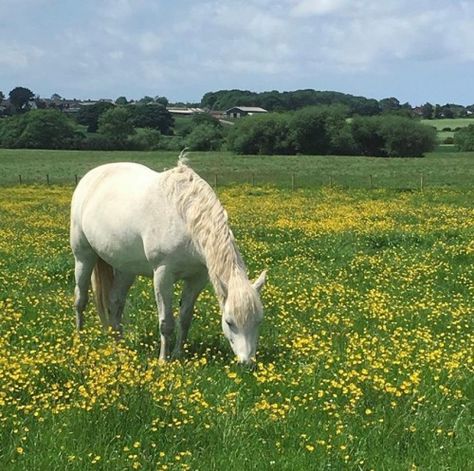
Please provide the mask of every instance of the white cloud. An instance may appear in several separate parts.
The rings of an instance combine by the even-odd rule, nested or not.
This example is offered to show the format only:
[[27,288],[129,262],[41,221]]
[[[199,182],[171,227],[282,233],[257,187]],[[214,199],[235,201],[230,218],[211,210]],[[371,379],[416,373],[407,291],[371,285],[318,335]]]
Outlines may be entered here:
[[347,8],[351,7],[351,0],[297,0],[291,10],[292,15],[297,16],[303,17],[309,15],[325,15],[335,13]]
[[0,67],[3,67],[18,70],[26,69],[35,65],[40,58],[45,55],[44,51],[37,47],[33,46],[16,44],[15,42],[8,42],[0,41],[0,49],[2,52],[0,55]]
[[[352,77],[365,77],[368,84],[376,76],[409,74],[413,64],[434,64],[446,71],[452,63],[474,63],[474,2],[465,0],[296,0],[179,0],[175,2],[153,0],[108,0],[75,2],[73,14],[60,2],[49,0],[19,0],[23,11],[13,10],[1,36],[10,40],[0,41],[0,65],[8,74],[8,80],[36,79],[41,86],[47,83],[62,95],[61,88],[68,87],[83,90],[86,86],[108,91],[113,95],[126,93],[125,87],[139,93],[153,94],[153,87],[166,87],[170,90],[182,90],[181,97],[189,88],[207,90],[215,87],[214,83],[226,87],[239,87],[244,82],[249,89],[253,83],[268,88],[291,87],[291,79],[316,88],[320,80],[336,77],[350,89]],[[13,0],[4,0],[7,6],[13,6]],[[154,94],[167,94],[161,88]],[[54,50],[54,54],[42,52]],[[24,15],[26,8],[31,14]]]
[[162,48],[163,42],[162,38],[158,35],[154,33],[150,32],[145,32],[138,37],[138,45],[140,49],[144,54],[149,55],[155,54],[159,52]]

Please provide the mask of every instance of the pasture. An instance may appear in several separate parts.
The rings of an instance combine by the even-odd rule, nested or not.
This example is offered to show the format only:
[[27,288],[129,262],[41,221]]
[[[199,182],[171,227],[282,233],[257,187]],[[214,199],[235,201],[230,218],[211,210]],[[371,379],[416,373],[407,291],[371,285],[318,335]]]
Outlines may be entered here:
[[[427,187],[449,186],[459,188],[471,188],[474,180],[474,154],[467,152],[452,152],[443,147],[423,158],[383,158],[348,156],[241,156],[226,152],[193,152],[191,158],[193,168],[202,176],[214,185],[216,177],[218,186],[240,184],[271,185],[283,188],[291,188],[293,174],[296,188],[313,188],[331,185],[353,188],[387,188],[408,190],[419,188],[422,174]],[[23,184],[45,184],[47,174],[51,184],[74,184],[76,174],[79,178],[92,168],[100,164],[110,162],[129,161],[142,163],[158,171],[174,166],[177,158],[177,152],[158,151],[154,152],[112,151],[60,151],[23,149],[19,150],[0,149],[0,185],[17,185],[21,174]]]
[[[69,205],[73,186],[15,185],[6,178],[5,168],[33,166],[33,160],[64,176],[75,173],[112,156],[82,155],[77,162],[61,153],[1,151],[1,182],[11,184],[0,188],[0,468],[10,470],[43,469],[91,470],[96,469],[190,470],[253,469],[395,469],[399,470],[462,469],[474,461],[474,336],[473,332],[474,286],[474,188],[461,174],[472,172],[472,155],[465,154],[442,157],[434,154],[424,159],[361,159],[393,179],[404,165],[425,171],[436,168],[440,184],[420,192],[379,188],[369,189],[317,186],[288,190],[288,168],[304,180],[304,163],[311,159],[243,157],[196,156],[194,168],[213,174],[226,165],[266,174],[279,165],[281,178],[277,185],[230,184],[217,190],[252,277],[268,267],[268,282],[262,296],[266,312],[254,371],[236,365],[221,331],[219,309],[213,292],[207,287],[198,301],[184,361],[159,364],[156,308],[150,279],[141,279],[132,287],[126,308],[126,336],[119,344],[101,331],[94,306],[86,310],[86,329],[80,337],[74,332],[73,295],[73,261],[68,242]],[[326,164],[343,174],[349,171],[341,166],[357,158],[314,158],[311,172],[324,171]],[[165,155],[154,167],[172,166],[177,155]],[[354,163],[350,170],[366,173]],[[15,152],[27,157],[10,159]]]

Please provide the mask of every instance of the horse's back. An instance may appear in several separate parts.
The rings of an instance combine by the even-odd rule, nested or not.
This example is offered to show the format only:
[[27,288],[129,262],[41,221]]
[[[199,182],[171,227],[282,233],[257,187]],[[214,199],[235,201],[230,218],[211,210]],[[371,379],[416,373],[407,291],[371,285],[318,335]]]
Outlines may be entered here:
[[103,165],[92,170],[84,176],[74,193],[71,212],[71,244],[74,250],[74,238],[79,239],[75,244],[81,243],[81,238],[86,241],[98,255],[117,269],[124,269],[141,274],[150,274],[150,260],[159,263],[160,258],[173,251],[186,237],[184,226],[166,195],[166,191],[162,184],[161,174],[139,164],[131,163],[117,163]]

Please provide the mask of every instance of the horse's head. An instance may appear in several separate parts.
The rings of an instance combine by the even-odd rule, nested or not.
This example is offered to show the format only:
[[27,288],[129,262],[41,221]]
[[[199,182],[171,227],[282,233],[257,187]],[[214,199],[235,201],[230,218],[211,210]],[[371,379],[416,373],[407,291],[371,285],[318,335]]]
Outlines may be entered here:
[[253,363],[255,359],[259,328],[263,318],[263,307],[261,302],[259,293],[265,283],[266,275],[265,270],[253,284],[239,278],[231,279],[229,283],[227,296],[224,305],[222,315],[222,327],[224,335],[229,341],[232,349],[240,363],[247,364]]

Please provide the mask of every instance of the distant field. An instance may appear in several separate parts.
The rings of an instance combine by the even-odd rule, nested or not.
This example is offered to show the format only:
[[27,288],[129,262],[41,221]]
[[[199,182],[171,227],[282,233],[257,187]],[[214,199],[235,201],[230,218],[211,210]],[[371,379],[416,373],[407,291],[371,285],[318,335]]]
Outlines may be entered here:
[[[225,152],[193,152],[189,156],[192,167],[211,183],[220,186],[236,183],[270,184],[282,188],[291,188],[293,178],[296,187],[312,187],[332,185],[353,188],[377,187],[403,189],[419,188],[421,174],[426,186],[472,187],[474,180],[474,153],[449,152],[449,147],[430,154],[423,158],[386,158],[339,156],[239,156]],[[76,174],[79,178],[91,168],[108,162],[125,161],[139,162],[159,171],[176,165],[177,152],[141,152],[61,151],[39,150],[12,150],[0,149],[0,185],[12,185],[18,183],[20,174],[24,184],[45,183],[48,174],[51,184],[74,184]]]
[[426,125],[430,125],[434,127],[439,131],[443,130],[445,128],[449,128],[453,131],[458,127],[465,127],[470,124],[474,124],[474,118],[455,118],[451,119],[439,119],[425,120],[421,120],[422,123]]

